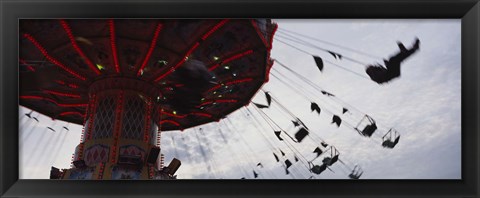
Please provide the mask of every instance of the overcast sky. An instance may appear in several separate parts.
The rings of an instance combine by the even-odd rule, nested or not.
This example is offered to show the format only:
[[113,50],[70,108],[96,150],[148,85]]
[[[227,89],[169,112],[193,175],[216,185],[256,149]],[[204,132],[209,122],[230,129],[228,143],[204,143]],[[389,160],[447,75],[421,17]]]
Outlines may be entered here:
[[[273,44],[272,57],[305,77],[301,80],[275,62],[270,77],[270,81],[261,88],[270,92],[279,103],[274,101],[270,108],[261,110],[292,137],[297,130],[291,122],[291,116],[280,108],[279,102],[310,128],[310,135],[300,143],[295,143],[282,133],[283,142],[277,139],[272,128],[252,104],[240,109],[221,121],[186,130],[163,133],[161,146],[167,165],[174,156],[183,162],[177,173],[179,179],[200,178],[204,179],[223,178],[239,179],[243,177],[253,180],[255,171],[260,179],[306,179],[312,177],[318,179],[347,179],[353,165],[357,164],[365,171],[361,179],[461,179],[461,42],[460,20],[274,20],[280,26]],[[68,169],[74,148],[80,142],[81,126],[55,121],[39,114],[40,124],[21,115],[31,110],[20,108],[20,179],[46,179],[49,175],[50,166]],[[365,66],[345,59],[339,60],[318,48],[328,49],[363,63],[383,63],[382,58],[387,58],[399,50],[395,42],[400,41],[410,48],[416,36],[421,40],[420,50],[402,64],[402,76],[387,84],[379,85],[369,80],[364,71]],[[319,175],[310,173],[306,162],[314,158],[313,151],[323,141],[336,147],[340,153],[340,158],[345,164],[338,162]],[[371,138],[362,137],[350,126],[358,123],[364,114],[368,114],[377,121],[379,128]],[[388,149],[381,147],[381,136],[391,128],[395,128],[401,135],[400,141],[394,149]],[[316,48],[307,47],[286,39],[286,30],[310,36],[336,45],[314,41],[300,36],[295,37],[312,43]],[[310,54],[314,54],[323,58],[325,65],[322,73],[317,68]],[[304,82],[306,78],[318,87],[335,95],[335,97],[327,97]],[[288,159],[294,162],[295,156],[301,160],[289,168],[290,174],[285,174],[283,161]],[[252,101],[266,105],[264,93],[259,91]],[[343,120],[341,127],[331,124],[333,114],[340,116]],[[316,102],[322,110],[320,115],[310,110],[310,102]],[[284,41],[309,53],[305,53],[279,42]],[[313,164],[319,164],[326,155],[322,155]],[[273,152],[280,156],[281,162],[276,162]],[[56,133],[46,130],[47,126],[56,129]],[[342,114],[342,107],[349,108],[349,112]],[[337,66],[342,66],[354,72],[347,71]],[[339,46],[348,47],[356,51],[348,50]],[[70,131],[62,130],[67,125]],[[281,149],[286,155],[280,155]]]

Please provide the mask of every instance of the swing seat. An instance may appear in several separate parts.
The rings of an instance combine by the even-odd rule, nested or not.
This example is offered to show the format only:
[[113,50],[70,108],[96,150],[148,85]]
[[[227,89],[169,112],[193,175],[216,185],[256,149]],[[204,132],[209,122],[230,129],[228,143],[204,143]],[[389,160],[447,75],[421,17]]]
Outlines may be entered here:
[[338,161],[339,157],[339,155],[336,155],[331,158],[332,157],[326,157],[322,160],[323,164],[328,165],[326,166],[330,166],[332,165],[336,162]]
[[310,133],[307,131],[308,130],[302,127],[295,135],[295,137],[297,141],[298,142],[300,142]]
[[349,173],[349,178],[352,179],[359,179],[360,177],[360,175],[351,173],[350,175]]
[[376,131],[377,127],[375,123],[374,123],[370,125],[367,125],[361,132],[362,135],[367,137],[371,137],[372,134]]
[[325,171],[327,166],[324,164],[320,166],[318,165],[313,166],[311,169],[312,172],[318,175],[322,173],[324,171]]
[[[372,134],[377,130],[377,126],[375,120],[369,116],[367,115],[365,115],[357,125],[355,128],[356,131],[363,136],[367,137],[371,137]],[[364,129],[362,130],[361,131],[361,126],[366,126],[362,128]]]
[[400,137],[399,135],[394,141],[389,140],[385,140],[382,144],[383,147],[389,148],[393,148],[397,145],[395,144],[398,144]]

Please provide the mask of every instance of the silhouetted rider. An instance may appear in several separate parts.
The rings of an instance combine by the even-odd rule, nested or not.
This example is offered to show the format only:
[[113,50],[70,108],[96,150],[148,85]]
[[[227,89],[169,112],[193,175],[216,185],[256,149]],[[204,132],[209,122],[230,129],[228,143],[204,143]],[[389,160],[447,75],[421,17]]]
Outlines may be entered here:
[[400,49],[400,52],[393,56],[388,59],[390,60],[384,60],[385,67],[379,64],[375,65],[370,65],[366,67],[366,72],[370,77],[371,79],[379,84],[381,84],[389,81],[400,76],[400,66],[402,61],[403,61],[419,49],[420,42],[417,37],[412,48],[408,49],[400,42],[397,43]]

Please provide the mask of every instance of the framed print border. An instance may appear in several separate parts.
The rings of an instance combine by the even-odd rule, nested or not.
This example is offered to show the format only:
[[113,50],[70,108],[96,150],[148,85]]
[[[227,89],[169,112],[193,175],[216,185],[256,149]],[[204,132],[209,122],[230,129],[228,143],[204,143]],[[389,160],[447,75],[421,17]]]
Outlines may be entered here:
[[[274,197],[350,197],[354,196],[375,197],[479,197],[479,116],[480,20],[480,4],[478,0],[425,0],[421,1],[407,0],[366,0],[310,1],[250,0],[236,1],[232,0],[174,1],[152,1],[148,0],[110,1],[103,0],[71,1],[50,0],[26,1],[0,0],[1,51],[0,86],[0,196],[5,197],[158,197]],[[149,181],[67,181],[45,180],[18,180],[18,68],[16,58],[18,54],[18,18],[71,18],[299,18],[457,18],[462,19],[462,89],[461,93],[462,113],[462,180],[294,180],[199,180]]]

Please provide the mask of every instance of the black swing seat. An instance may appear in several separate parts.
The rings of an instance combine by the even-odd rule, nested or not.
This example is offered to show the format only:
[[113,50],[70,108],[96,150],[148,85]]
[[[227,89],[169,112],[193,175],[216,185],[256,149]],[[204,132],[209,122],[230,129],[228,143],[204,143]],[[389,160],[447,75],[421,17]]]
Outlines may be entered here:
[[383,147],[389,148],[393,148],[398,144],[400,137],[399,135],[394,141],[389,140],[385,140],[382,144]]
[[359,179],[361,175],[362,174],[357,174],[351,173],[350,175],[349,173],[349,178],[352,179]]
[[363,170],[357,165],[355,165],[355,166],[351,173],[348,175],[350,179],[359,179],[363,173]]
[[[367,115],[365,115],[357,125],[355,128],[356,131],[363,136],[367,137],[371,137],[372,135],[377,129],[378,128],[374,119]],[[359,128],[362,124],[367,123],[363,129],[363,130]]]
[[377,127],[375,123],[374,123],[370,125],[367,125],[361,132],[362,135],[364,136],[371,137],[372,134],[376,131]]
[[316,174],[320,174],[324,171],[326,170],[327,166],[326,164],[321,164],[323,165],[315,165],[311,168],[311,172],[315,173]]
[[326,166],[330,166],[332,165],[336,162],[338,161],[339,157],[339,155],[336,155],[331,158],[329,157],[326,157],[322,160],[323,164],[328,165]]

